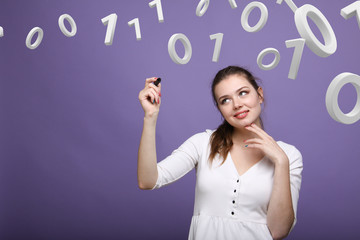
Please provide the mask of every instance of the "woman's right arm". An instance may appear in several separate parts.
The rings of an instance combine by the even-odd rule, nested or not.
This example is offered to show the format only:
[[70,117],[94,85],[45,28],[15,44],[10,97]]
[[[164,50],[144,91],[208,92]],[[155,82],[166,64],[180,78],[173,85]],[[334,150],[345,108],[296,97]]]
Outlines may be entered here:
[[156,124],[160,106],[161,86],[161,82],[157,87],[153,83],[158,79],[154,77],[146,79],[145,87],[139,94],[139,100],[144,111],[144,116],[143,129],[138,152],[138,167],[137,171],[138,177],[138,184],[140,189],[151,189],[155,186],[158,176],[157,165],[156,146],[155,142],[156,130]]

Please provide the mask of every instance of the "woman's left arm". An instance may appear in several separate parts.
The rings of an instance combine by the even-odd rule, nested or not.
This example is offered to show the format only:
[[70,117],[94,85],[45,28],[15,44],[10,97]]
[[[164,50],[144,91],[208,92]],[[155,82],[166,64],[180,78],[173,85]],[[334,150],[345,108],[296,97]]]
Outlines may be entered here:
[[[271,196],[268,208],[267,219],[267,225],[274,239],[282,239],[286,237],[289,233],[292,225],[295,219],[294,211],[293,207],[291,194],[290,183],[289,164],[288,159],[285,154],[285,160],[281,160],[275,165],[275,169],[273,183],[273,187]],[[280,163],[280,162],[284,161],[284,163]]]
[[268,207],[267,218],[267,225],[272,235],[273,239],[282,239],[287,236],[295,219],[294,211],[292,201],[290,182],[289,164],[289,160],[287,156],[280,146],[276,142],[276,141],[263,130],[255,124],[251,124],[245,128],[255,133],[260,137],[246,140],[247,147],[252,148],[256,148],[262,150],[265,155],[273,162],[275,166],[272,193]]

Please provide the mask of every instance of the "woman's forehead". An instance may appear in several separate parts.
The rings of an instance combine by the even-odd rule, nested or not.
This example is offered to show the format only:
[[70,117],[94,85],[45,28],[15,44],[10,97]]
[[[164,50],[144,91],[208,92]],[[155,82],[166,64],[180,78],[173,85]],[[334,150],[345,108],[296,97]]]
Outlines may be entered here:
[[232,75],[226,78],[225,78],[218,83],[215,87],[215,94],[218,95],[229,94],[235,92],[239,89],[245,87],[252,87],[252,86],[248,80],[244,77],[240,75]]

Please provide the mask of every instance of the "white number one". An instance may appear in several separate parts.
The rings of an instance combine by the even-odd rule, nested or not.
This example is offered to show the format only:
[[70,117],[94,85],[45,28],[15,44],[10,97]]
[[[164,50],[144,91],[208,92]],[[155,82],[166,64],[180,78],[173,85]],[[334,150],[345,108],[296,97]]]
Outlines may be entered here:
[[229,0],[229,2],[231,6],[232,10],[233,9],[237,8],[237,4],[235,0]]
[[355,15],[356,15],[358,24],[360,29],[360,1],[357,1],[353,3],[342,9],[341,10],[341,16],[343,16],[346,20]]
[[221,33],[217,33],[217,34],[210,35],[210,39],[213,40],[215,39],[216,40],[213,54],[212,61],[214,62],[218,62],[221,48],[222,44],[223,36],[225,34]]
[[[295,4],[292,0],[285,0],[285,3],[289,6],[291,10],[295,13],[296,9],[297,11],[297,6]],[[282,4],[283,0],[277,0],[276,4],[277,3],[278,4]]]
[[158,18],[159,23],[165,22],[164,21],[163,13],[162,9],[161,0],[155,0],[149,3],[150,8],[152,8],[156,6]]
[[106,35],[105,38],[105,42],[104,40],[105,45],[112,45],[113,41],[114,34],[117,20],[117,14],[113,13],[101,19],[102,23],[106,26],[107,25]]
[[294,53],[292,59],[290,68],[288,76],[288,78],[292,79],[296,79],[299,68],[305,43],[305,39],[301,38],[297,39],[294,39],[285,41],[286,47],[289,48],[294,47]]
[[4,32],[3,27],[0,26],[0,37],[3,37],[4,36]]
[[130,27],[134,25],[135,25],[135,29],[136,37],[137,40],[141,40],[141,34],[139,20],[140,19],[136,18],[128,22],[128,26],[130,26]]

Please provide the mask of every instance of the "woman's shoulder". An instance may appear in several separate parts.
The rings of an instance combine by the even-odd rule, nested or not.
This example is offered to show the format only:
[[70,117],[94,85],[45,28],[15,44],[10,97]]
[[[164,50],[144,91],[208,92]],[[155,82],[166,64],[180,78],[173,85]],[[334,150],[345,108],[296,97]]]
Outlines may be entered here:
[[196,133],[197,134],[192,135],[189,139],[191,139],[191,140],[205,143],[205,142],[209,141],[210,138],[212,134],[215,130],[206,129],[205,131]]
[[301,153],[295,146],[285,142],[281,141],[277,141],[277,144],[281,147],[288,157],[290,162],[290,164],[296,161],[302,161],[302,157]]
[[277,142],[277,143],[284,151],[288,149],[292,149],[296,148],[295,146],[280,140],[275,142]]
[[210,143],[210,138],[214,130],[206,129],[205,131],[201,132],[199,132],[193,135],[186,140],[185,143],[190,143],[196,146],[203,146],[208,145],[209,141]]
[[213,130],[211,130],[207,129],[206,131],[200,132],[194,134],[185,141],[184,143],[178,148],[182,150],[186,149],[198,152],[202,151],[204,147],[207,147],[210,141],[210,138],[212,134]]

